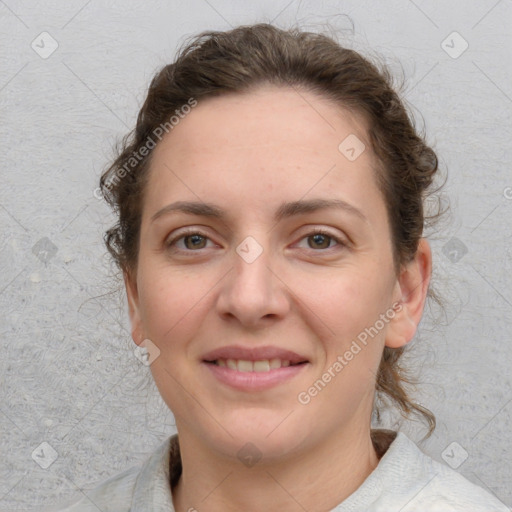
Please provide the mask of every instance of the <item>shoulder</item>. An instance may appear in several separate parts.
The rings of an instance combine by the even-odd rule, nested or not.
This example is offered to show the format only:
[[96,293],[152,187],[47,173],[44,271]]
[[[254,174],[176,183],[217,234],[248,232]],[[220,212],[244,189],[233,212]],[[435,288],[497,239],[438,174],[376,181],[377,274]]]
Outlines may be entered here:
[[421,452],[419,457],[424,459],[428,468],[429,481],[425,483],[424,492],[420,492],[415,504],[417,508],[428,503],[432,510],[441,512],[448,511],[465,511],[470,510],[474,512],[510,512],[510,509],[489,492],[481,487],[469,481],[459,473],[449,467],[434,460]]
[[[383,490],[384,501],[400,503],[402,512],[417,512],[427,510],[434,512],[459,512],[470,510],[474,512],[511,512],[508,508],[490,493],[466,479],[461,474],[447,466],[436,461],[421,451],[414,442],[403,433],[399,433],[382,460],[383,465],[380,478],[387,488]],[[371,510],[388,512],[390,509],[385,505]]]
[[169,467],[171,448],[177,444],[177,435],[168,438],[155,449],[141,465],[134,466],[104,481],[89,491],[83,491],[84,496],[78,500],[64,506],[46,510],[45,512],[99,512],[127,512],[143,510],[149,505],[155,505],[165,506],[166,510],[172,511],[172,496],[169,481]]
[[509,508],[487,491],[471,482],[449,467],[434,460],[419,449],[415,443],[402,433],[398,434],[382,457],[378,465],[356,492],[340,505],[339,512],[353,512],[363,510],[371,512],[439,512],[511,512]]

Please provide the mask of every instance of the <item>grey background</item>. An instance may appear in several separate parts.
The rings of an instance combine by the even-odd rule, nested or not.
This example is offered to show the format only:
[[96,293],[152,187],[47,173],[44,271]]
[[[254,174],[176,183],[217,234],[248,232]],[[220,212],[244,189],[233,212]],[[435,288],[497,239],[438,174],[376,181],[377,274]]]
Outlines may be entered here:
[[[113,143],[133,126],[147,86],[155,70],[172,59],[178,42],[199,31],[272,20],[283,28],[295,23],[318,30],[327,20],[340,33],[342,42],[368,55],[381,54],[394,72],[404,72],[408,84],[403,95],[427,133],[448,175],[447,189],[453,213],[432,238],[436,285],[448,305],[443,318],[438,310],[428,311],[408,359],[422,379],[418,398],[437,415],[438,427],[431,439],[419,445],[434,458],[447,463],[512,506],[512,444],[511,257],[512,174],[511,169],[512,112],[511,56],[512,46],[512,1],[317,1],[261,0],[246,3],[227,0],[149,1],[36,1],[0,0],[1,47],[0,108],[1,113],[0,262],[1,359],[0,364],[0,511],[37,510],[77,498],[104,479],[144,460],[148,453],[174,431],[173,418],[154,387],[149,371],[134,355],[121,288],[102,244],[102,232],[114,220],[106,206],[94,196],[97,180],[112,154]],[[418,442],[425,432],[412,421],[401,426]],[[49,57],[52,41],[41,32],[48,32],[59,46]],[[384,420],[393,427],[397,418],[391,415]]]

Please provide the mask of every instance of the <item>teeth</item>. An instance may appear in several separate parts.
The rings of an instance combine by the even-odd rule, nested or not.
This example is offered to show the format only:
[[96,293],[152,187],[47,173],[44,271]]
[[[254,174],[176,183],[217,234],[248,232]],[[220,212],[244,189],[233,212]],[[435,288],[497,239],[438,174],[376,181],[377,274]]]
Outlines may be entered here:
[[252,362],[250,361],[242,360],[238,360],[237,367],[238,371],[243,372],[250,372],[254,370],[254,366]]
[[278,369],[282,367],[287,367],[291,364],[289,360],[281,360],[277,358],[268,360],[248,361],[250,360],[220,359],[215,361],[215,364],[222,367],[225,367],[242,372],[267,372],[273,369]]
[[270,362],[270,369],[276,369],[281,367],[281,360],[276,358],[277,359],[271,359]]
[[263,360],[261,361],[255,361],[253,364],[253,371],[258,372],[268,372],[270,369],[270,364],[268,360]]

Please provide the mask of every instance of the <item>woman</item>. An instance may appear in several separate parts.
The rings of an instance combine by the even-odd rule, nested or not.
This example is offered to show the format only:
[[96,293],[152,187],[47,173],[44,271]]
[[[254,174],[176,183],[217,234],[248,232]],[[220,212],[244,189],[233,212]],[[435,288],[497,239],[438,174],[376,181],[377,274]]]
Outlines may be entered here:
[[102,484],[66,511],[300,511],[473,511],[507,510],[499,501],[452,470],[428,458],[402,433],[370,429],[379,396],[394,401],[404,414],[422,414],[432,432],[435,424],[432,414],[408,398],[398,361],[406,345],[413,339],[429,292],[432,258],[428,242],[421,236],[427,219],[422,207],[437,170],[437,157],[416,132],[385,70],[381,71],[357,53],[343,48],[325,36],[279,29],[263,24],[199,36],[153,79],[134,132],[111,167],[101,177],[101,190],[120,220],[106,235],[106,244],[124,274],[133,338],[144,354],[161,395],[175,416],[178,434],[165,441],[140,468],[132,468]]

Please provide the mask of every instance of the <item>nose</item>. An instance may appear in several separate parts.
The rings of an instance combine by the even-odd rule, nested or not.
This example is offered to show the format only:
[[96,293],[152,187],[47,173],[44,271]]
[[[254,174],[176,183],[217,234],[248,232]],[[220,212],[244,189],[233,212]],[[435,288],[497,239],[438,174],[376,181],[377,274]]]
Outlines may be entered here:
[[255,259],[245,256],[242,245],[240,252],[233,252],[233,267],[221,282],[222,286],[217,303],[217,308],[220,315],[229,320],[238,322],[245,327],[255,328],[268,326],[270,322],[283,318],[290,309],[289,295],[286,285],[273,265],[269,249],[264,249]]

